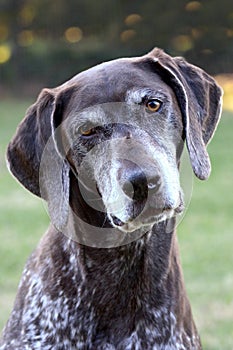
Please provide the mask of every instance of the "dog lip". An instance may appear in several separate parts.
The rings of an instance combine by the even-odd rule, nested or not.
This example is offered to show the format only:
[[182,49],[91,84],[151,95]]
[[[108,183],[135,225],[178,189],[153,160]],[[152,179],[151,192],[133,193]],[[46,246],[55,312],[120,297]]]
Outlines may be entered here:
[[120,219],[115,216],[111,214],[111,218],[114,225],[116,226],[120,226],[120,227],[125,225],[125,223],[120,220]]
[[[116,227],[125,232],[130,232],[135,231],[135,230],[145,226],[150,226],[159,221],[161,221],[161,218],[165,216],[164,215],[163,211],[158,212],[160,213],[154,213],[154,215],[150,215],[142,218],[140,220],[140,214],[137,218],[133,219],[129,219],[125,222],[121,221],[119,218],[112,214],[110,214],[110,216],[113,226]],[[172,210],[169,211],[172,212]]]
[[178,207],[174,209],[174,210],[176,214],[180,214],[184,211],[185,207],[183,201]]
[[113,226],[116,227],[125,232],[131,232],[140,228],[141,227],[145,227],[150,226],[156,223],[164,220],[168,218],[182,213],[184,209],[184,206],[182,202],[178,207],[174,208],[167,208],[159,209],[151,208],[147,208],[147,210],[134,219],[130,218],[125,222],[121,221],[119,218],[112,214],[110,215]]

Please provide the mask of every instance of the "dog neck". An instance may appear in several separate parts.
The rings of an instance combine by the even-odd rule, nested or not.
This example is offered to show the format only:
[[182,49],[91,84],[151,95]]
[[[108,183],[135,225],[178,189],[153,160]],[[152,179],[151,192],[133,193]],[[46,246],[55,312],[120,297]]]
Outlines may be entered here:
[[[86,309],[85,314],[92,318],[86,321],[95,325],[97,333],[109,338],[114,344],[114,334],[122,333],[122,338],[133,332],[137,324],[141,324],[142,332],[151,332],[151,337],[161,337],[173,346],[177,345],[175,339],[179,339],[180,345],[185,339],[184,344],[191,344],[197,336],[185,290],[179,259],[178,245],[175,230],[175,217],[157,224],[140,238],[126,245],[113,248],[96,248],[80,244],[60,234],[61,245],[56,247],[57,253],[69,259],[69,272],[64,276],[64,280],[72,281],[72,287],[64,282],[63,293],[69,299],[71,293],[74,297],[71,302],[75,304],[77,292],[83,308]],[[82,218],[96,225],[101,223],[101,215],[92,219],[92,212],[86,212],[86,204],[76,199],[80,197],[76,196],[70,196],[73,201],[73,209],[78,210]],[[54,254],[54,260],[59,259],[59,255]],[[59,263],[52,264],[58,267],[60,272]],[[71,187],[73,190],[75,185],[71,183]],[[58,241],[56,236],[56,242],[58,246]],[[192,348],[187,345],[187,349]]]
[[[79,245],[80,258],[82,257],[81,265],[84,279],[88,279],[89,283],[93,284],[93,288],[101,289],[101,284],[105,289],[108,285],[108,291],[111,286],[116,288],[115,292],[109,293],[110,296],[120,292],[116,285],[126,285],[128,291],[137,289],[136,285],[139,285],[149,293],[161,290],[166,300],[172,299],[170,293],[184,289],[181,269],[179,261],[179,253],[175,230],[176,221],[175,217],[170,219],[156,224],[152,228],[138,239],[128,244],[119,246],[115,248],[94,248],[87,245]],[[70,198],[72,209],[80,218],[90,225],[96,226],[106,229],[111,228],[111,224],[106,218],[105,214],[90,207],[82,198],[78,184],[74,176],[71,176],[71,183],[72,193],[70,193]],[[173,278],[173,285],[171,289],[167,290],[166,284],[169,279],[170,282]],[[124,287],[122,292],[125,293]],[[99,280],[96,276],[100,276]],[[110,301],[106,300],[106,304]]]
[[84,309],[86,317],[90,317],[89,322],[95,324],[95,330],[100,337],[109,338],[114,344],[114,334],[121,334],[124,339],[135,330],[140,328],[142,332],[150,332],[154,342],[158,341],[159,350],[159,337],[162,337],[164,342],[171,343],[175,349],[177,338],[181,345],[183,340],[187,349],[191,349],[190,344],[197,335],[190,308],[186,295],[179,260],[179,256],[176,235],[174,231],[168,233],[164,230],[168,224],[164,222],[154,226],[152,230],[138,240],[127,245],[115,248],[102,249],[85,246],[71,240],[66,241],[66,256],[68,251],[72,265],[70,269],[74,286],[63,294],[69,293],[75,286],[79,286],[78,294]]

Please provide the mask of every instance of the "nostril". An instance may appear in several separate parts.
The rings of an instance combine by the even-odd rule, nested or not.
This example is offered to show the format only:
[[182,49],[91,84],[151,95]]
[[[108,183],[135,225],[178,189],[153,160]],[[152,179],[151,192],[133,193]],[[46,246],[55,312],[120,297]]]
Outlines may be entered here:
[[154,193],[158,191],[161,185],[161,180],[160,176],[154,176],[149,178],[144,175],[144,173],[137,173],[125,180],[121,186],[123,191],[126,196],[135,201],[143,201],[147,198],[148,192]]
[[129,181],[125,181],[122,187],[123,192],[130,198],[133,199],[134,193],[134,189],[133,184]]
[[138,173],[137,172],[132,174],[126,179],[122,185],[122,189],[126,196],[133,200],[134,201],[142,202],[142,201],[146,200],[148,191],[147,182],[146,176],[142,172]]
[[152,182],[149,182],[148,184],[148,188],[149,190],[153,190],[157,188],[157,184]]
[[161,181],[159,176],[155,176],[155,177],[148,179],[147,184],[148,190],[151,191],[157,191],[159,188],[161,184]]

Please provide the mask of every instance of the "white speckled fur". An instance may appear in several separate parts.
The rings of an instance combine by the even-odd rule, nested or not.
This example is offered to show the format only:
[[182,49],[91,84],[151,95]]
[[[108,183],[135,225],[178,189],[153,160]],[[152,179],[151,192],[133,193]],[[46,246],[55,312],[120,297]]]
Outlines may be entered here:
[[[182,193],[179,182],[179,164],[185,138],[194,174],[201,179],[206,179],[210,172],[210,161],[205,146],[213,135],[220,116],[222,92],[213,79],[200,69],[189,64],[180,58],[172,58],[159,49],[154,49],[150,54],[136,58],[120,59],[105,63],[81,73],[59,87],[42,91],[36,103],[30,108],[8,147],[7,155],[9,167],[15,177],[31,192],[47,201],[52,223],[25,267],[13,309],[0,341],[0,350],[201,350],[201,343],[192,316],[184,285],[175,230],[176,223],[174,215],[182,209]],[[90,207],[82,195],[82,182],[86,191],[98,193],[103,205],[102,209]],[[130,197],[124,186],[129,182],[133,185],[134,197]],[[89,133],[78,132],[89,121],[93,122]],[[148,103],[150,99],[159,101],[159,109],[149,108]],[[104,229],[106,234],[98,246],[100,235]],[[50,156],[43,164],[45,153]],[[112,244],[103,246],[104,241]]]
[[[36,350],[42,349],[65,350],[107,349],[118,350],[134,349],[143,350],[173,350],[177,349],[193,350],[200,349],[194,344],[199,344],[199,339],[196,334],[190,339],[185,330],[177,324],[177,318],[170,308],[163,306],[159,308],[151,305],[150,299],[144,301],[136,295],[135,310],[143,310],[143,317],[139,316],[136,321],[134,330],[130,335],[120,338],[115,346],[116,339],[113,331],[113,338],[97,341],[96,335],[99,319],[95,301],[99,299],[101,287],[98,280],[90,282],[88,274],[96,263],[95,258],[91,253],[86,255],[84,266],[82,260],[82,251],[78,249],[77,244],[63,236],[62,241],[63,248],[59,247],[69,256],[69,266],[63,266],[60,277],[55,280],[57,293],[54,297],[46,292],[51,282],[44,280],[46,266],[53,266],[53,261],[51,256],[44,257],[45,269],[41,266],[38,271],[29,271],[27,266],[24,272],[24,281],[29,287],[25,296],[27,306],[22,310],[14,310],[10,322],[18,322],[19,317],[22,324],[21,334],[18,339],[0,347],[1,350],[21,350],[25,349]],[[142,254],[153,237],[149,235],[134,243],[136,255],[129,260],[125,255],[130,247],[120,247],[121,253],[121,264],[117,265],[114,256],[110,265],[103,267],[107,276],[111,276],[121,280],[130,270],[134,270],[138,255]],[[62,281],[68,275],[71,282],[67,289],[62,288]],[[103,292],[103,296],[107,296],[106,292],[111,294],[111,281]],[[71,299],[68,293],[70,286],[75,297]],[[48,244],[46,236],[42,241],[43,244]],[[106,251],[106,255],[111,253],[111,249]],[[61,234],[54,232],[53,237]],[[157,321],[151,323],[150,318]],[[102,275],[103,283],[106,276]],[[124,286],[120,292],[124,293]],[[89,289],[85,288],[89,283]],[[79,258],[79,265],[76,264]],[[117,291],[113,289],[113,294]],[[167,341],[162,341],[163,337]],[[140,288],[144,289],[143,284]]]

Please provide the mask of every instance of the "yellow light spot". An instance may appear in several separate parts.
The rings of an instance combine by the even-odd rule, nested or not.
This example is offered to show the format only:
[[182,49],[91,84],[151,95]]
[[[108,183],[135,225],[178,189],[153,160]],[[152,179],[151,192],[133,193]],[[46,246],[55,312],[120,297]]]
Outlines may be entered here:
[[3,41],[7,39],[9,34],[9,31],[7,26],[3,24],[0,24],[0,40]]
[[33,6],[29,5],[25,5],[21,11],[20,11],[19,15],[19,19],[20,23],[24,26],[27,26],[31,24],[35,16],[35,10]]
[[215,78],[224,91],[223,102],[223,108],[224,110],[228,110],[233,112],[233,75],[231,74],[222,74],[215,77]]
[[231,29],[227,29],[226,32],[227,37],[231,38],[232,36],[233,38],[233,30]]
[[134,30],[126,30],[122,32],[120,36],[122,42],[126,42],[133,38],[136,34],[136,31]]
[[4,64],[5,63],[10,59],[11,55],[11,51],[10,47],[6,44],[2,45],[0,45],[0,64]]
[[82,39],[83,35],[82,30],[78,27],[68,27],[70,28],[66,29],[65,34],[64,34],[67,41],[71,43],[76,43],[80,41]]
[[128,15],[125,19],[125,21],[124,21],[127,26],[131,26],[136,24],[142,20],[142,17],[138,14],[132,14]]
[[193,47],[193,42],[191,38],[187,35],[180,35],[176,37],[175,37],[172,42],[173,46],[176,50],[181,52],[185,52],[189,50]]
[[214,52],[210,49],[206,48],[207,49],[203,49],[202,52],[201,50],[202,54],[206,55],[210,55]]
[[192,37],[195,39],[200,39],[198,38],[202,37],[203,34],[201,29],[193,28],[191,31]]
[[190,2],[186,4],[185,9],[186,11],[190,12],[197,11],[201,8],[202,4],[198,1],[190,1]]
[[34,40],[34,36],[32,31],[28,30],[23,30],[25,31],[20,32],[18,36],[18,44],[21,46],[26,47],[32,45],[32,44]]

